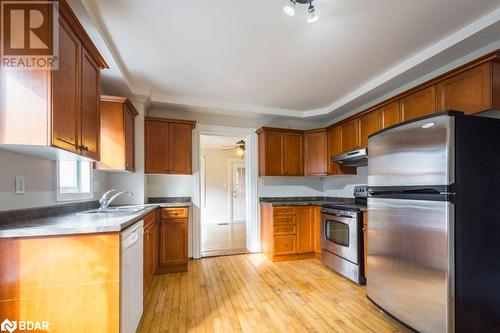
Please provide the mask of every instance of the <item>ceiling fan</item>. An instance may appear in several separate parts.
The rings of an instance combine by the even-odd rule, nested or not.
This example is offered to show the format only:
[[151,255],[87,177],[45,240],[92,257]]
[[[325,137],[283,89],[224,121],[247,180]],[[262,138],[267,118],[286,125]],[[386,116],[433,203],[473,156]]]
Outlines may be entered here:
[[245,152],[245,141],[243,140],[241,140],[235,143],[237,144],[234,146],[226,146],[222,149],[223,151],[236,150],[236,152],[239,156],[243,156]]

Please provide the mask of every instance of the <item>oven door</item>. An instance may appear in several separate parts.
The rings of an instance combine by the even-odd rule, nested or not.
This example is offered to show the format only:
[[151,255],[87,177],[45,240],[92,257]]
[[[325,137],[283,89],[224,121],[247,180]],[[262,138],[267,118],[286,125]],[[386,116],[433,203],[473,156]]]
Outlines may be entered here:
[[358,247],[358,223],[356,218],[334,214],[323,213],[321,215],[321,243],[322,249],[326,250],[343,258],[355,264],[359,264]]

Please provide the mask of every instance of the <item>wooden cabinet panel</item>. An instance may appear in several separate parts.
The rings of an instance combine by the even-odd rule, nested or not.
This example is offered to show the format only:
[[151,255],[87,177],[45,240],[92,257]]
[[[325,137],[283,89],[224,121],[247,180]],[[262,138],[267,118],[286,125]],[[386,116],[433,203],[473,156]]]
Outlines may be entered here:
[[436,112],[436,86],[431,86],[431,87],[421,90],[409,96],[404,98],[400,101],[401,105],[401,109],[402,121],[406,121],[427,115],[431,114]]
[[144,217],[144,221],[143,262],[143,285],[144,297],[150,285],[157,270],[159,255],[159,209],[156,210],[148,214]]
[[168,152],[167,148],[168,134],[168,123],[159,121],[145,120],[145,172],[155,174],[163,174],[168,172]]
[[296,213],[296,208],[292,206],[275,206],[273,210],[275,216],[278,215],[295,215]]
[[174,208],[164,209],[162,212],[162,218],[181,218],[188,217],[188,208],[184,207],[180,207],[182,208]]
[[375,110],[360,117],[359,122],[360,144],[361,147],[368,147],[368,137],[381,129],[381,122],[379,110]]
[[80,116],[79,112],[81,103],[80,96],[80,81],[79,66],[81,54],[81,44],[78,38],[71,28],[65,20],[61,20],[59,31],[59,69],[52,72],[52,145],[75,153],[80,153]]
[[90,56],[85,49],[83,49],[81,67],[81,145],[82,155],[98,161],[99,159],[100,124],[99,101],[99,76],[100,70],[96,62]]
[[187,263],[187,220],[183,219],[175,220],[169,219],[167,220],[162,220],[160,231],[161,236],[160,253],[160,265],[165,266],[173,264],[182,264]]
[[437,85],[438,103],[438,111],[444,111],[451,110],[462,111],[467,114],[471,114],[492,109],[492,63],[486,63],[482,65],[452,77],[442,82]]
[[274,228],[274,235],[281,235],[292,234],[296,234],[297,230],[295,225],[276,225]]
[[311,206],[301,206],[297,208],[297,253],[309,253],[314,252],[314,208]]
[[381,128],[384,129],[392,126],[397,124],[401,122],[400,107],[400,105],[399,100],[398,102],[394,102],[384,106],[379,109],[378,110],[380,114],[381,120]]
[[294,235],[284,235],[280,236],[275,236],[274,239],[274,251],[276,255],[284,255],[295,254],[296,252],[296,236]]
[[101,149],[101,156],[100,161],[97,165],[97,169],[119,171],[126,171],[135,172],[135,117],[139,114],[127,97],[101,95],[100,99],[101,137],[100,143]]
[[336,163],[331,160],[331,157],[341,154],[342,150],[341,145],[341,134],[340,127],[336,127],[329,129],[327,133],[328,137],[328,175],[354,174],[356,174],[356,168],[346,167],[342,167]]
[[192,131],[196,122],[180,120],[175,120],[160,118],[145,118],[145,167],[146,173],[157,174],[192,174]]
[[131,111],[126,107],[124,114],[125,134],[124,132],[125,142],[125,170],[133,172],[135,171],[135,119],[136,114]]
[[192,124],[169,123],[168,136],[168,173],[173,174],[192,174]]
[[265,162],[265,167],[264,174],[261,174],[261,176],[283,176],[283,137],[281,132],[266,132],[262,134],[265,135],[265,149],[263,158]]
[[358,121],[354,119],[350,121],[339,126],[340,130],[341,152],[342,153],[348,152],[354,150],[360,146],[359,135],[359,130]]
[[274,219],[274,224],[277,225],[285,225],[296,224],[296,215],[290,215],[276,216],[276,212],[275,214]]
[[321,207],[317,206],[316,205],[313,209],[314,233],[314,251],[316,255],[316,257],[320,257],[321,253]]
[[283,133],[283,175],[288,176],[303,176],[303,133]]
[[310,176],[327,175],[327,168],[328,150],[327,139],[328,139],[326,130],[320,130],[318,131],[306,132],[304,135],[304,173],[306,176]]

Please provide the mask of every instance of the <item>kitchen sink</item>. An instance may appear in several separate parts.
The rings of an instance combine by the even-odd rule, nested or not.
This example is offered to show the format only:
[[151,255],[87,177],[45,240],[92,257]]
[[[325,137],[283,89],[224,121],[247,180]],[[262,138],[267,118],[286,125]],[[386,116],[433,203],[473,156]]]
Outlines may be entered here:
[[126,215],[131,214],[135,214],[147,208],[145,207],[131,207],[126,206],[122,207],[110,207],[103,209],[100,208],[98,209],[88,211],[77,213],[77,215],[84,215],[103,214],[121,214]]

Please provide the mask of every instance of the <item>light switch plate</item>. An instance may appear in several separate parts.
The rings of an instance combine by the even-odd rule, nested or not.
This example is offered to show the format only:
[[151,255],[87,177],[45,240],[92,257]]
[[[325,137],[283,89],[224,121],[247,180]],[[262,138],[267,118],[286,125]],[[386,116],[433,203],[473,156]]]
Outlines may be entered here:
[[15,193],[18,194],[25,194],[25,177],[23,176],[16,176],[15,179]]

